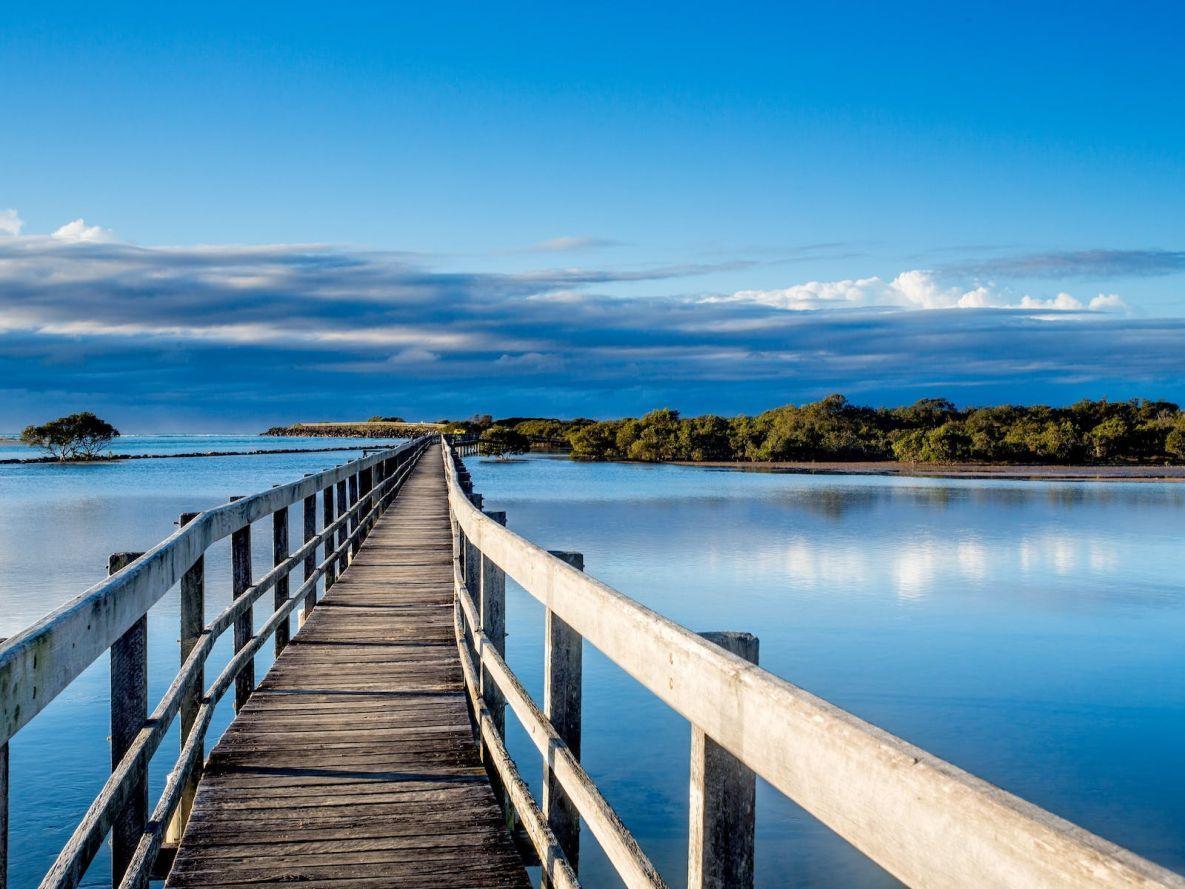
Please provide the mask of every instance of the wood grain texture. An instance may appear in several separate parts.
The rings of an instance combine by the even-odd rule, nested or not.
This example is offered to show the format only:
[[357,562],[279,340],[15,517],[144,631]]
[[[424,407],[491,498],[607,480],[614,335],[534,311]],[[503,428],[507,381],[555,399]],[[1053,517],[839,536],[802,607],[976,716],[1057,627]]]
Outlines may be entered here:
[[472,735],[454,636],[450,530],[439,447],[431,447],[357,555],[291,641],[212,752],[167,887],[263,886],[295,883],[308,886],[528,887],[528,878],[504,825]]

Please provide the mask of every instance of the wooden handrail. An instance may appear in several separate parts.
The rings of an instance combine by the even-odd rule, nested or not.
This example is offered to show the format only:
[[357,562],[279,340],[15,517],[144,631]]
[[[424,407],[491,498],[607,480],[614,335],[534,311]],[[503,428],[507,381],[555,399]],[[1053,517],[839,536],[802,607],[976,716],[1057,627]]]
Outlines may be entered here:
[[1185,887],[1184,878],[978,778],[734,655],[569,565],[487,517],[471,503],[446,445],[445,467],[451,515],[465,548],[492,562],[617,665],[752,770],[906,884],[919,886],[1100,887]]
[[557,841],[507,751],[499,729],[488,706],[481,697],[477,669],[470,654],[461,643],[464,631],[454,608],[454,629],[457,636],[463,675],[470,698],[477,727],[501,785],[506,791],[527,832],[539,858],[544,876],[551,884],[564,889],[579,889],[579,884]]
[[122,571],[102,581],[0,645],[0,744],[11,738],[110,646],[176,583],[187,568],[214,543],[248,525],[325,488],[327,484],[338,483],[395,456],[423,446],[424,438],[387,451],[372,454],[310,476],[206,511],[162,541]]
[[[476,606],[465,586],[458,559],[454,559],[454,581],[458,614],[456,624],[459,646],[467,680],[474,673],[464,636],[471,638],[478,662],[491,674],[529,737],[547,761],[628,889],[666,889],[666,884],[580,763],[481,629]],[[469,690],[474,704],[478,701],[477,687],[470,681]]]
[[[180,530],[90,590],[0,646],[1,747],[101,652],[103,643],[122,639],[129,625],[141,622],[148,609],[219,540],[250,527],[251,523],[301,501],[306,506],[305,542],[289,555],[276,554],[276,564],[257,581],[248,585],[191,639],[182,639],[184,662],[159,703],[121,752],[109,777],[41,883],[41,887],[73,887],[79,883],[104,838],[136,792],[141,792],[147,767],[185,700],[194,699],[193,722],[183,733],[181,755],[149,820],[141,809],[120,853],[126,860],[114,872],[120,886],[145,887],[167,825],[176,810],[185,786],[201,763],[204,738],[215,704],[242,675],[267,640],[286,625],[292,613],[315,599],[318,581],[367,535],[433,437],[424,437],[196,515],[184,515]],[[204,666],[217,637],[249,615],[253,604],[272,588],[285,592],[261,629],[238,644],[232,658],[205,694],[199,693]],[[309,502],[321,491],[359,478],[363,477],[361,494],[318,532],[309,526]],[[304,564],[304,579],[290,598],[285,586],[291,570]],[[70,634],[82,628],[86,633],[68,645]],[[317,564],[316,552],[324,545],[325,558]]]

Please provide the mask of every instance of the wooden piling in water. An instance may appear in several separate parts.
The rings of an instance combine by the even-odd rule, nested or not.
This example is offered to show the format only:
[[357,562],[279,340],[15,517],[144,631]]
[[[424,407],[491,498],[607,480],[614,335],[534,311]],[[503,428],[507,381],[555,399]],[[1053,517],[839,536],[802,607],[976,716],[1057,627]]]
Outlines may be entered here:
[[[185,663],[202,633],[205,625],[205,594],[204,555],[199,555],[182,577],[180,585],[180,623],[179,658],[181,665]],[[178,842],[187,823],[202,771],[204,757],[198,756],[183,789],[178,807],[169,829],[167,840],[173,843]],[[180,749],[184,749],[197,718],[204,687],[204,668],[199,668],[192,684],[183,696],[179,707],[180,729]],[[195,519],[200,513],[187,512],[181,514],[178,524],[183,527]]]
[[[240,596],[252,585],[251,526],[249,522],[231,535],[232,565],[232,601]],[[235,692],[234,709],[237,714],[247,702],[254,687],[254,657],[245,663],[235,679]],[[234,649],[236,653],[249,644],[253,635],[253,607],[247,607],[234,621]],[[237,497],[231,500],[242,499]]]
[[[9,758],[9,743],[0,744],[0,889],[7,889],[9,833],[9,779],[10,775]],[[0,638],[0,644],[7,640]]]
[[[359,520],[356,512],[348,520],[350,542],[349,551],[351,562],[356,556],[360,545],[360,537],[356,532],[359,526]],[[359,501],[359,474],[351,474],[348,480],[348,508],[352,509]]]
[[[110,652],[110,757],[112,772],[116,769],[147,720],[147,615],[142,615],[112,646]],[[123,878],[147,822],[148,798],[146,762],[138,767],[126,805],[115,817],[111,828],[112,866],[112,883],[117,886]],[[142,553],[121,552],[110,555],[108,563],[108,575],[114,575],[137,559]]]
[[[340,516],[346,512],[348,500],[347,495],[347,482],[343,479],[336,484],[336,515]],[[349,554],[344,548],[339,557],[336,574],[340,576],[347,569],[349,561]],[[343,522],[337,532],[337,544],[340,548],[346,543],[348,536],[348,522]]]
[[[475,563],[479,565],[478,590],[477,599],[480,611],[482,628],[500,655],[505,656],[506,619],[505,606],[505,574],[500,567],[479,553]],[[487,671],[483,669],[481,677],[481,691],[499,734],[504,736],[505,722],[505,700]],[[506,525],[506,513],[502,511],[487,511],[486,515],[500,524]]]
[[[751,889],[754,883],[755,773],[714,741],[701,729],[692,725],[690,781],[690,825],[688,859],[688,889]],[[699,635],[754,664],[758,663],[758,638],[750,633],[736,632],[708,632]]]
[[[580,760],[582,717],[582,637],[549,608],[545,614],[544,646],[544,713],[560,737],[567,745],[576,760]],[[578,872],[580,829],[580,816],[574,804],[562,787],[545,757],[542,778],[542,810],[573,870]],[[550,551],[553,555],[579,570],[584,571],[584,558],[580,552]]]
[[[317,535],[316,520],[316,497],[315,493],[304,498],[303,505],[303,542],[307,544]],[[313,589],[306,595],[298,617],[299,625],[303,625],[316,603],[316,585]],[[303,580],[307,581],[315,574],[317,563],[315,547],[306,556],[303,563]]]
[[[289,520],[288,507],[282,507],[273,512],[273,565],[280,565],[289,557]],[[276,581],[273,591],[273,608],[277,610],[283,607],[289,599],[289,577],[286,573]],[[275,655],[278,657],[290,640],[290,622],[286,619],[276,629],[274,640]]]

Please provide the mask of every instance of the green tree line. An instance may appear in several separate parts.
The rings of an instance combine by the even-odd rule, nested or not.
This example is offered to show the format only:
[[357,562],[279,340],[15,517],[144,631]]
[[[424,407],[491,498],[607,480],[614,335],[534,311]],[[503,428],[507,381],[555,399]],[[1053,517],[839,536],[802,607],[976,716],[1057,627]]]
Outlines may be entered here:
[[1185,462],[1185,415],[1175,403],[1137,399],[1120,402],[1083,400],[1067,407],[1008,405],[959,409],[948,400],[927,398],[905,407],[877,408],[854,405],[841,395],[832,395],[817,402],[779,407],[754,416],[725,417],[714,415],[683,417],[672,409],[655,410],[641,417],[607,421],[506,418],[496,422],[533,442],[569,445],[573,458],[593,460],[680,461],[897,461],[936,463],[1034,463],[1045,464]]

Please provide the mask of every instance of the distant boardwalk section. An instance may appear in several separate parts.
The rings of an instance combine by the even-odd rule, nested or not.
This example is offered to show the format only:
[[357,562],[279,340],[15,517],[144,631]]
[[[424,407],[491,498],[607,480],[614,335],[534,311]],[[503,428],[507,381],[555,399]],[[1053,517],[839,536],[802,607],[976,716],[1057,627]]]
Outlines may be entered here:
[[415,468],[391,509],[380,519],[364,546],[269,672],[212,753],[167,885],[171,887],[211,887],[273,882],[325,885],[450,886],[527,887],[526,871],[510,839],[473,738],[453,628],[452,544],[439,446],[431,448]]

